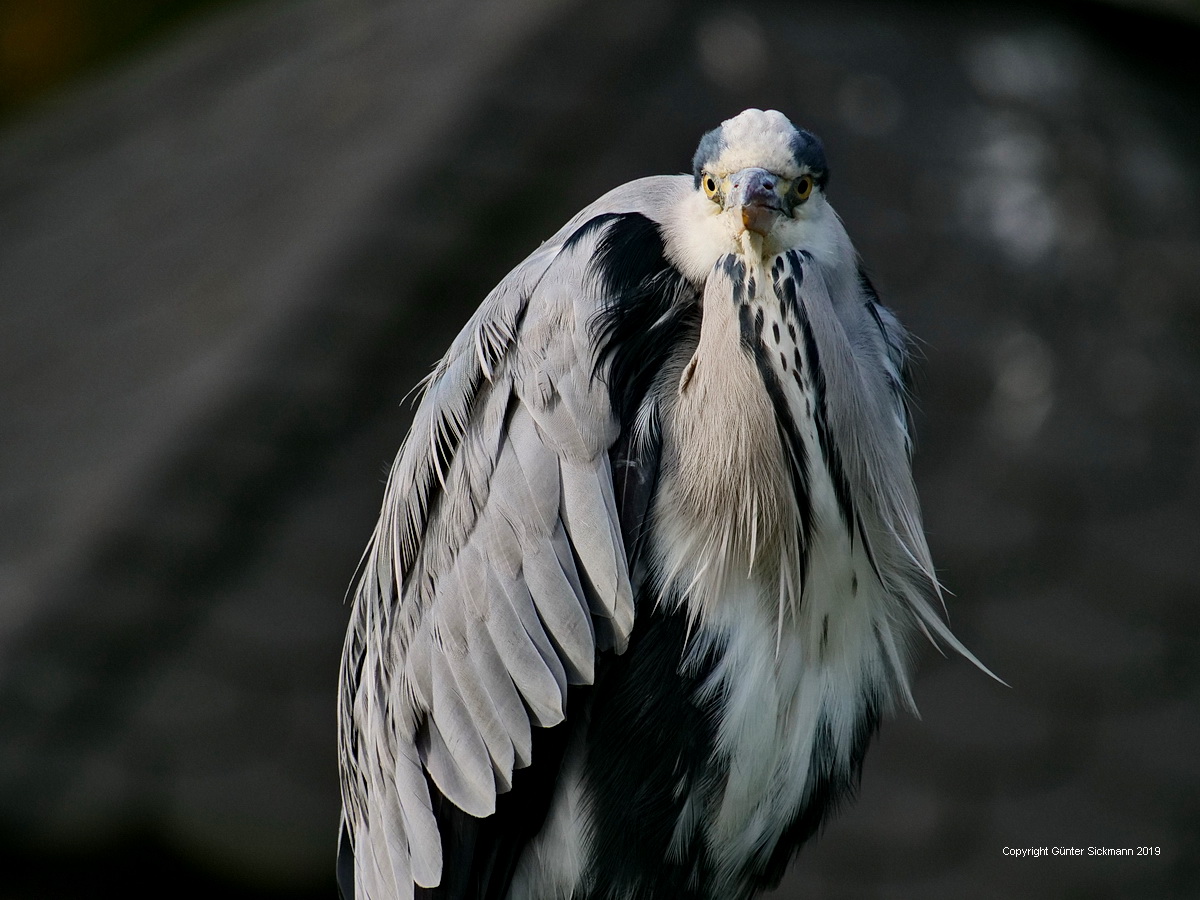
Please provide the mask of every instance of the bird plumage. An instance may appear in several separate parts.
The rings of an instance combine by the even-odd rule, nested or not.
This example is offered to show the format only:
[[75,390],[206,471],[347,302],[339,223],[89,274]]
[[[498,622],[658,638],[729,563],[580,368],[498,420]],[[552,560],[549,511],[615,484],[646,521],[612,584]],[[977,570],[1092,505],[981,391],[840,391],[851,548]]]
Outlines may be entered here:
[[578,214],[494,288],[430,376],[411,430],[389,476],[380,520],[366,552],[345,644],[339,690],[343,823],[339,881],[347,898],[531,898],[746,897],[777,881],[792,854],[854,785],[867,742],[885,708],[912,704],[905,642],[915,628],[964,651],[930,605],[941,595],[924,540],[911,474],[903,379],[907,338],[894,316],[879,303],[840,221],[824,198],[825,160],[819,142],[777,113],[749,110],[703,138],[692,175],[644,178],[615,189]]

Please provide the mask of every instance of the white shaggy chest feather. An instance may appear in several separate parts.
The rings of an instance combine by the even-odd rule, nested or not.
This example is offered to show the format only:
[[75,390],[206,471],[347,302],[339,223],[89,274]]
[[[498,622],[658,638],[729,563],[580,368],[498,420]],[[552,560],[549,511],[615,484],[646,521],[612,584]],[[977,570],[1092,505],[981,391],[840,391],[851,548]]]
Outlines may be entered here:
[[[729,770],[714,811],[689,802],[676,830],[680,848],[696,821],[707,822],[705,838],[730,876],[758,854],[767,853],[809,795],[814,746],[823,727],[835,757],[849,754],[866,687],[880,675],[880,651],[874,629],[885,613],[883,592],[861,542],[852,540],[841,517],[832,480],[822,453],[814,415],[817,400],[811,379],[797,373],[811,370],[802,342],[772,293],[751,305],[753,338],[762,344],[761,362],[746,344],[745,311],[739,311],[734,297],[711,285],[705,296],[700,342],[680,379],[677,397],[665,406],[662,480],[655,510],[655,540],[651,550],[668,602],[681,602],[694,624],[692,654],[716,648],[719,661],[699,699],[717,698],[720,715],[716,751]],[[778,383],[804,448],[807,497],[796,496],[775,412],[764,384],[764,364]],[[805,536],[800,504],[807,505],[812,525]],[[770,284],[768,272],[751,273],[758,285]]]

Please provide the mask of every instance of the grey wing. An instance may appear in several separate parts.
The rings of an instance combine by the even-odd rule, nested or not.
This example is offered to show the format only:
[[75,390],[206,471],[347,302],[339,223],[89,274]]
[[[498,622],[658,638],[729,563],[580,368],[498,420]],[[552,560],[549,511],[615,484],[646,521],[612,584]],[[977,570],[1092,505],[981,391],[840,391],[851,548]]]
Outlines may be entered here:
[[531,764],[531,726],[552,726],[564,720],[567,685],[592,682],[596,649],[623,648],[634,622],[633,598],[614,494],[609,452],[620,431],[604,383],[593,375],[597,356],[591,320],[606,301],[588,267],[599,233],[578,226],[607,211],[653,213],[687,186],[688,179],[656,178],[628,184],[585,210],[509,275],[488,297],[429,378],[411,430],[390,473],[381,516],[366,553],[344,648],[339,693],[344,838],[353,848],[353,889],[357,898],[410,898],[415,886],[434,887],[442,880],[442,845],[431,789],[474,817],[493,813],[498,793],[510,788],[514,769]]

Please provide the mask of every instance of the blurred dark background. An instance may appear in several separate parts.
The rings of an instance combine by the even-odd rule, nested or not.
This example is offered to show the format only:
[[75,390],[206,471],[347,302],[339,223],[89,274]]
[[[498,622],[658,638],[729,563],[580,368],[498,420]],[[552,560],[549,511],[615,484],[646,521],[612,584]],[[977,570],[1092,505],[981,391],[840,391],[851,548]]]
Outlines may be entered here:
[[[0,880],[0,897],[331,897],[337,810],[333,698],[348,586],[379,506],[384,475],[411,415],[400,399],[435,360],[491,285],[577,209],[610,186],[647,173],[685,171],[700,133],[747,106],[777,107],[824,137],[833,172],[830,193],[886,299],[921,339],[917,472],[935,559],[950,589],[952,626],[1012,688],[996,686],[965,662],[926,651],[915,691],[924,717],[889,720],[868,757],[859,800],[801,855],[780,898],[1167,898],[1200,896],[1200,275],[1200,7],[1196,3],[762,2],[739,5],[642,0],[152,2],[0,1]],[[1151,857],[1012,860],[1004,846],[1159,846]]]

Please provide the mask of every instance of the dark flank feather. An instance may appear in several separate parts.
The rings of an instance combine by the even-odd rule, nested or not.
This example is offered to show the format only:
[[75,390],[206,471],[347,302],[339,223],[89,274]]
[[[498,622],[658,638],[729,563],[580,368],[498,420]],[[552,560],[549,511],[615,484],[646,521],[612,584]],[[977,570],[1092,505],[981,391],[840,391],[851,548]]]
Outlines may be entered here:
[[658,225],[642,214],[628,214],[589,221],[579,231],[609,225],[598,243],[592,268],[603,284],[609,304],[597,314],[593,327],[598,347],[597,371],[608,383],[611,403],[621,422],[623,432],[632,429],[638,409],[657,375],[685,335],[698,329],[700,314],[698,292],[665,257],[665,245]]
[[[592,267],[611,302],[598,313],[592,325],[598,346],[597,375],[606,382],[614,410],[621,422],[621,434],[611,452],[617,504],[631,570],[638,557],[656,484],[661,446],[661,425],[656,407],[644,408],[651,386],[673,353],[693,342],[701,322],[698,291],[666,260],[664,243],[658,224],[640,214],[598,216],[583,225],[567,243],[600,226],[606,229],[598,244]],[[640,409],[644,413],[640,428],[637,421]]]
[[577,900],[606,900],[610,898],[708,898],[701,888],[710,865],[703,840],[693,830],[678,853],[669,852],[675,829],[688,795],[710,793],[718,787],[725,764],[717,761],[713,753],[719,710],[716,696],[701,700],[697,694],[714,667],[716,650],[688,656],[686,615],[650,603],[653,593],[638,598],[645,603],[626,653],[609,661],[597,686],[589,730],[585,771],[592,815],[595,865],[589,873],[589,891]]

